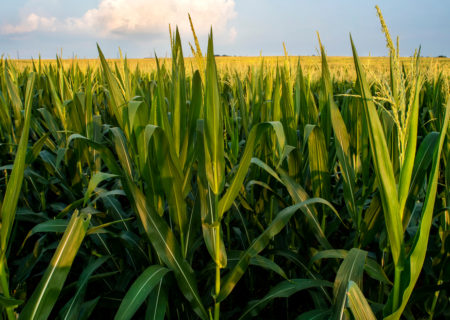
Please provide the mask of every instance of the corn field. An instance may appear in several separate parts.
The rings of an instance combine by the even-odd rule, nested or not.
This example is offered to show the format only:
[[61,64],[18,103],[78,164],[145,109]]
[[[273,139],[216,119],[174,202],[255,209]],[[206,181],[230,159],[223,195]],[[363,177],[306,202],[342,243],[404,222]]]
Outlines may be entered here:
[[171,59],[156,60],[156,67],[144,72],[137,65],[131,68],[126,58],[110,63],[99,48],[99,67],[80,67],[80,62],[45,64],[38,60],[23,68],[8,59],[0,59],[0,279],[2,316],[6,319],[243,319],[257,317],[263,319],[440,319],[450,317],[450,181],[449,76],[446,72],[424,73],[418,51],[413,58],[401,59],[385,27],[390,59],[385,75],[373,76],[371,66],[363,66],[350,37],[354,64],[344,68],[349,75],[345,80],[331,72],[320,40],[321,57],[317,78],[302,69],[302,60],[288,57],[270,65],[262,58],[248,69],[217,68],[211,31],[205,56],[197,43],[191,47],[195,58],[185,61],[178,29],[171,36]]

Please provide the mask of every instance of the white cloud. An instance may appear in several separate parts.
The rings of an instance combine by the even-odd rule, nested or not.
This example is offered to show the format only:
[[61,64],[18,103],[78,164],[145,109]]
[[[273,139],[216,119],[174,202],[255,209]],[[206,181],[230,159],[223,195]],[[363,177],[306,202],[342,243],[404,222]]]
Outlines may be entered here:
[[54,17],[44,17],[32,12],[16,25],[8,24],[0,27],[0,34],[18,34],[36,31],[43,32],[60,32],[85,33],[102,37],[123,36],[138,34],[167,34],[169,23],[173,26],[178,25],[182,33],[190,32],[187,14],[190,13],[197,33],[206,34],[212,24],[215,34],[225,35],[231,42],[237,34],[234,27],[229,28],[228,22],[236,16],[234,0],[102,0],[97,7],[89,10],[79,17],[72,17],[61,19]]
[[229,34],[229,39],[230,41],[234,41],[237,35],[237,31],[235,27],[231,27],[229,30],[228,36]]
[[26,33],[34,31],[41,29],[49,31],[56,31],[57,18],[53,17],[48,18],[39,16],[33,13],[29,15],[18,24],[16,25],[7,24],[2,26],[1,31],[4,34],[11,34]]

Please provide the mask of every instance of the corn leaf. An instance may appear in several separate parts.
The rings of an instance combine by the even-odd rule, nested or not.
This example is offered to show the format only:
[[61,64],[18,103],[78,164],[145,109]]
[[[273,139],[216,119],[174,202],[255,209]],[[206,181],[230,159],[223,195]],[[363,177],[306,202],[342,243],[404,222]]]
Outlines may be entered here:
[[82,304],[83,300],[89,280],[91,276],[109,257],[105,256],[95,260],[91,263],[84,269],[77,282],[77,288],[75,293],[73,297],[69,301],[62,309],[60,313],[63,320],[77,320]]
[[316,309],[304,313],[297,317],[295,320],[322,320],[329,319],[331,314],[331,310],[327,309]]
[[356,320],[375,320],[376,318],[366,299],[356,283],[353,281],[349,281],[347,293],[348,297],[348,303],[351,310],[355,319]]
[[0,306],[2,306],[4,308],[11,308],[16,307],[22,304],[25,301],[12,298],[8,298],[1,294],[0,295]]
[[217,69],[214,56],[212,29],[208,41],[207,63],[206,70],[205,99],[204,110],[205,125],[204,136],[205,160],[205,168],[209,186],[215,195],[219,195],[224,187],[225,181],[225,162],[224,153],[223,122],[222,107],[219,92],[219,86],[217,73]]
[[74,259],[83,240],[90,222],[90,215],[83,214],[79,215],[77,210],[73,214],[53,257],[41,280],[26,304],[20,315],[19,319],[25,319],[29,320],[38,319],[47,319],[50,314],[62,288],[72,265]]
[[255,256],[265,248],[271,239],[281,231],[289,221],[289,220],[298,210],[302,210],[305,214],[307,206],[316,203],[322,203],[332,208],[331,204],[326,200],[319,198],[312,198],[286,208],[279,212],[271,223],[260,236],[258,236],[242,255],[239,261],[233,269],[226,275],[219,294],[217,298],[218,301],[223,301],[231,292],[246,270],[249,264],[251,258]]
[[317,287],[332,287],[332,283],[324,280],[304,279],[292,279],[281,282],[272,288],[262,299],[254,301],[250,301],[248,306],[239,319],[248,319],[246,318],[257,316],[260,310],[272,300],[276,298],[288,298],[293,294],[299,291]]
[[129,169],[130,163],[128,152],[119,131],[116,131],[115,139],[116,141],[116,150],[121,164],[124,169],[125,177],[125,181],[128,187],[129,196],[133,200],[134,206],[144,229],[150,241],[161,259],[169,268],[173,270],[176,278],[181,290],[186,298],[192,305],[195,312],[203,319],[207,319],[207,314],[199,295],[196,282],[193,271],[188,263],[184,260],[180,246],[174,234],[167,224],[147,201],[145,196],[135,183]]
[[135,281],[127,292],[121,303],[117,312],[114,319],[119,320],[131,319],[135,313],[145,300],[154,287],[158,285],[169,269],[159,266],[155,265],[147,268]]
[[164,320],[167,306],[168,304],[168,292],[167,285],[165,284],[163,279],[161,279],[155,288],[150,292],[149,299],[146,312],[146,319],[153,320]]
[[[314,230],[314,234],[317,240],[323,247],[327,249],[331,249],[332,247],[325,235],[322,229],[319,221],[317,212],[314,206],[309,205],[302,209],[308,222],[313,229]],[[285,173],[281,169],[279,170],[281,178],[291,197],[295,203],[303,202],[310,199],[306,191]],[[339,214],[332,207],[334,213],[337,215]]]
[[334,295],[334,299],[333,312],[331,319],[343,319],[344,310],[347,298],[346,294],[348,285],[351,280],[357,283],[362,284],[362,278],[367,252],[356,248],[352,248],[348,253],[346,257],[343,261],[338,271],[335,279],[333,291]]
[[389,152],[383,128],[376,109],[370,89],[365,77],[365,74],[355,48],[352,38],[350,37],[357,76],[357,83],[359,87],[364,110],[365,118],[369,136],[371,152],[383,207],[387,230],[392,251],[394,262],[397,266],[403,254],[403,232],[399,208],[397,186]]
[[[399,319],[411,295],[422,269],[427,251],[428,243],[433,216],[434,206],[436,198],[440,162],[443,145],[447,134],[448,123],[450,116],[450,99],[446,106],[442,130],[439,135],[439,142],[434,149],[433,154],[432,166],[428,183],[427,190],[423,206],[418,230],[415,235],[411,249],[406,259],[405,269],[402,274],[400,291],[401,293],[401,303],[399,307],[390,314],[386,314],[388,320]],[[389,312],[389,308],[392,308],[393,300],[393,294],[392,291],[385,307],[385,312]]]
[[6,189],[0,214],[2,226],[0,231],[1,241],[1,255],[4,255],[8,245],[9,238],[15,217],[17,204],[21,190],[24,174],[27,149],[30,124],[32,115],[32,104],[35,76],[32,72],[28,77],[25,98],[25,118],[21,136],[17,152],[15,157],[11,176]]
[[249,133],[245,148],[242,155],[237,171],[225,193],[219,202],[219,217],[222,217],[225,212],[229,210],[237,196],[248,171],[248,169],[251,163],[253,151],[257,142],[265,131],[270,128],[274,129],[280,150],[283,150],[285,146],[285,138],[283,128],[280,122],[268,122],[266,123],[261,123],[253,127]]

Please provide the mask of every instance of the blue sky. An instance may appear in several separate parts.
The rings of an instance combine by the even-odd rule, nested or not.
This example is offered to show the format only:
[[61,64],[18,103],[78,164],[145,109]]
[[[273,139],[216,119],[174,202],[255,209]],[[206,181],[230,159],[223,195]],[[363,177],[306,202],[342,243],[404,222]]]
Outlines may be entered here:
[[274,1],[264,0],[70,0],[0,0],[0,53],[13,58],[24,58],[37,57],[39,53],[45,58],[53,58],[62,51],[63,57],[97,58],[96,43],[98,42],[107,57],[113,58],[118,56],[118,47],[131,58],[151,57],[156,52],[158,56],[168,56],[170,47],[168,25],[179,26],[186,56],[190,53],[187,44],[193,41],[186,13],[191,13],[202,47],[206,46],[209,27],[213,26],[216,54],[255,56],[260,55],[282,55],[285,41],[289,55],[308,55],[317,54],[318,43],[316,34],[318,30],[328,55],[347,56],[351,54],[349,38],[351,32],[360,55],[380,56],[388,54],[374,5],[379,4],[392,36],[400,36],[400,55],[408,56],[414,53],[414,49],[421,45],[423,56],[450,55],[450,0],[417,1],[413,0],[380,0],[376,1],[362,0],[325,0],[305,1],[283,0]]

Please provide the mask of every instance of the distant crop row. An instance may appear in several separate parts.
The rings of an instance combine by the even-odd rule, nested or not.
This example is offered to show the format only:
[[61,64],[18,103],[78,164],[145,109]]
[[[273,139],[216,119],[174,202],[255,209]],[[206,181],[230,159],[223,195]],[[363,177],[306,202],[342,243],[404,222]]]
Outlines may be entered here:
[[261,58],[254,65],[217,67],[211,31],[205,58],[196,39],[191,61],[184,58],[178,29],[171,37],[171,59],[155,60],[156,66],[147,72],[123,59],[108,63],[99,48],[99,63],[90,67],[74,59],[69,66],[58,57],[56,63],[33,61],[29,68],[2,58],[0,62],[0,289],[0,305],[5,319],[24,319],[245,319],[255,317],[266,319],[417,319],[450,317],[449,294],[450,177],[449,80],[447,72],[422,67],[418,52],[413,58],[401,59],[380,14],[390,53],[388,73],[376,74],[374,65],[361,63],[352,40],[353,68],[344,78],[331,71],[320,39],[321,61],[315,70],[303,68],[302,59],[280,58],[276,64]]
[[[266,69],[270,69],[272,73],[277,65],[284,64],[286,59],[290,67],[290,75],[294,79],[297,72],[296,68],[300,58],[303,73],[313,81],[318,81],[321,76],[321,56],[303,56],[299,57],[287,55],[289,56],[273,56],[251,57],[240,56],[215,57],[217,68],[219,74],[238,72],[240,77],[245,77],[253,69],[261,67],[262,60]],[[327,57],[329,68],[334,81],[354,81],[356,75],[352,57]],[[389,77],[390,63],[389,57],[362,57],[359,59],[367,72],[367,77],[369,81],[379,81],[384,80]],[[450,78],[450,58],[425,58],[421,58],[420,68],[424,77],[430,80],[437,78],[441,73],[443,77]],[[88,67],[94,70],[101,67],[99,59],[76,59],[60,59],[59,61],[64,69],[68,69],[75,63],[82,71],[86,71]],[[137,68],[143,73],[151,73],[157,70],[156,58],[146,58],[144,59],[127,59],[128,66],[131,71]],[[56,66],[58,60],[52,59],[41,59],[37,61],[21,59],[22,60],[9,60],[18,71],[24,71],[25,68],[33,68],[33,63],[40,63],[43,68],[49,65]],[[191,76],[194,71],[197,70],[196,59],[192,57],[186,58],[185,56],[186,75]],[[107,59],[109,65],[113,68],[115,63],[121,64],[121,59]],[[171,64],[171,57],[159,58],[160,64]],[[401,57],[400,60],[406,66],[410,65],[411,58],[407,57]]]

